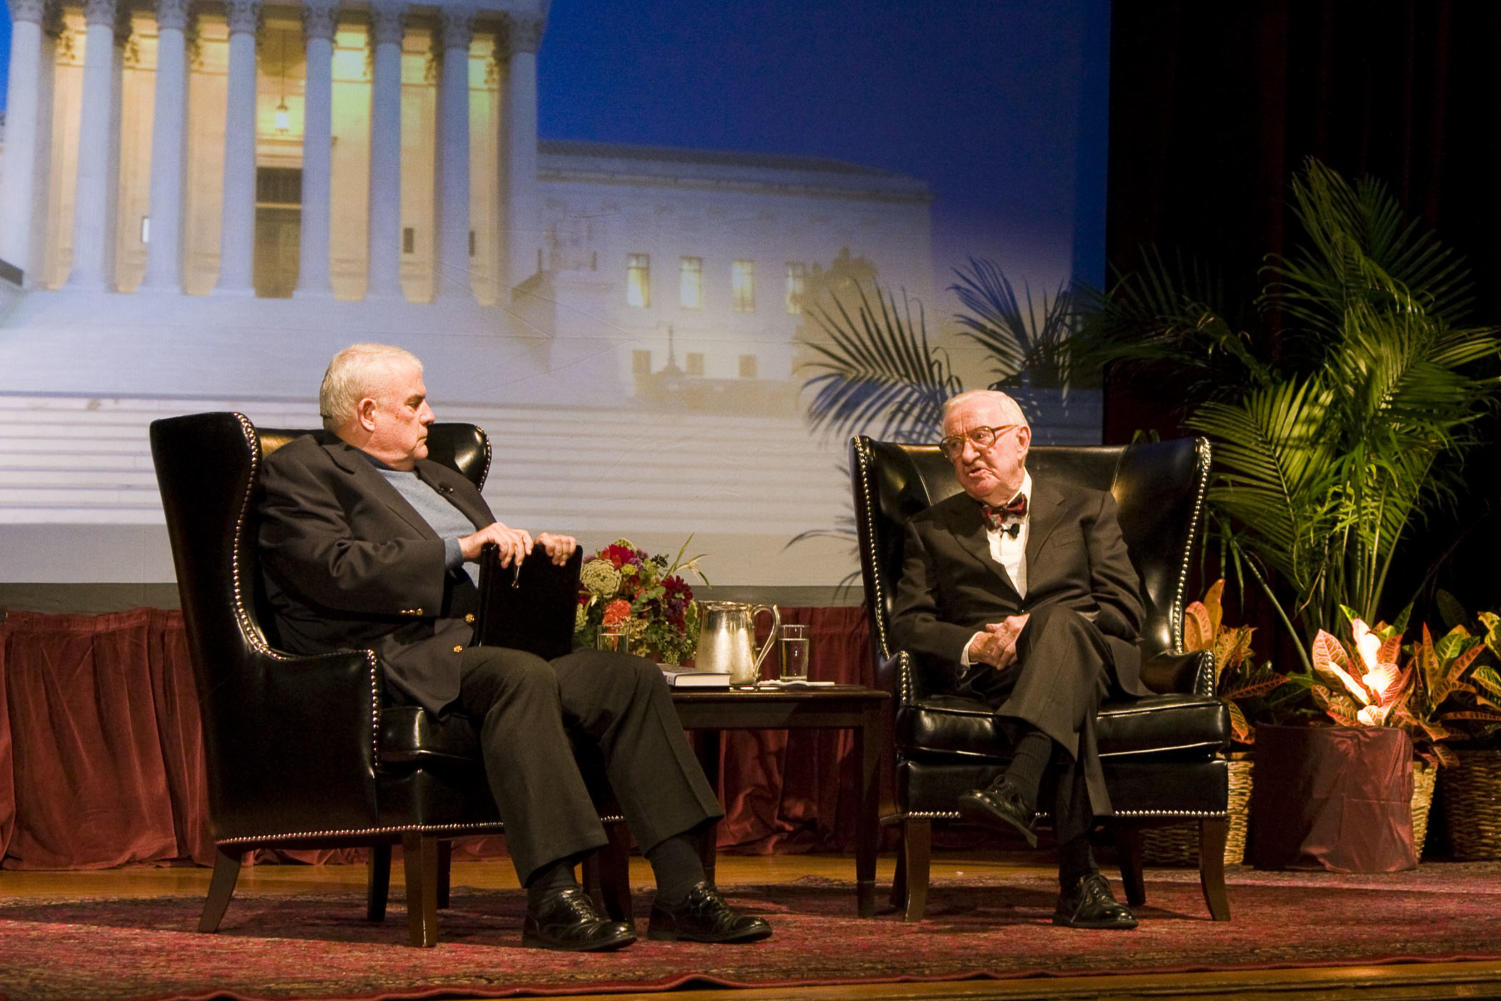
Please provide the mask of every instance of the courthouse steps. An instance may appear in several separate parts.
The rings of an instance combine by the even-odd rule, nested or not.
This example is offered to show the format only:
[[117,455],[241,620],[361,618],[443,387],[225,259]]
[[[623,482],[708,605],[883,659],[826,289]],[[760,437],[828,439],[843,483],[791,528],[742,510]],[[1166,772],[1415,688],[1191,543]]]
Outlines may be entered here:
[[[486,495],[501,517],[525,526],[555,526],[578,533],[718,531],[777,537],[781,542],[806,529],[829,528],[850,512],[844,441],[822,441],[809,433],[800,418],[672,413],[627,408],[519,407],[447,404],[438,400],[441,419],[477,422],[491,434],[494,458]],[[240,410],[264,426],[313,426],[316,408],[305,402],[179,398],[101,398],[32,394],[0,394],[0,524],[160,525],[162,519],[146,429],[156,417],[209,410]]]

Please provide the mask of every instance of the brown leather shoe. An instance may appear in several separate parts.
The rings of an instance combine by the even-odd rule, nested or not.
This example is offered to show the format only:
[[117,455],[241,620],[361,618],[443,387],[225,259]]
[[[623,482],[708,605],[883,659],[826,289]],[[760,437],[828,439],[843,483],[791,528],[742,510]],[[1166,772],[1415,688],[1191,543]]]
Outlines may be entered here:
[[1116,901],[1104,876],[1096,872],[1083,876],[1070,892],[1060,893],[1053,919],[1053,924],[1075,928],[1102,929],[1132,929],[1138,926],[1137,920],[1127,906]]
[[983,789],[972,789],[958,797],[958,809],[965,819],[989,826],[1015,830],[1025,838],[1029,847],[1037,847],[1037,837],[1031,826],[1034,812],[1027,807],[1020,793],[1010,781],[1002,776]]
[[681,903],[672,907],[654,903],[650,914],[647,938],[655,940],[682,940],[713,943],[734,943],[755,941],[769,937],[772,933],[771,927],[764,919],[739,913],[727,904],[714,886],[706,881],[699,881]]
[[524,919],[522,941],[523,946],[568,951],[606,951],[621,948],[635,941],[635,930],[629,923],[612,921],[600,914],[589,897],[577,886],[548,892],[535,906],[528,905]]

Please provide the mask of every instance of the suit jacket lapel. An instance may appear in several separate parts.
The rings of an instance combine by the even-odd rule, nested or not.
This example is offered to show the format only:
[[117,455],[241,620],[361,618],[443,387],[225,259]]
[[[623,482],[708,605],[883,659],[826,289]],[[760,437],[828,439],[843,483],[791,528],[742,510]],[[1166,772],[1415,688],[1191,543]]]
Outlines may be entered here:
[[460,474],[445,465],[429,460],[418,460],[417,471],[420,478],[436,489],[477,527],[483,527],[496,520],[477,490],[470,492],[471,482]]
[[355,448],[342,441],[324,445],[335,463],[358,481],[362,489],[370,495],[379,498],[392,514],[399,518],[424,538],[438,538],[427,522],[386,479],[374,465]]
[[1020,598],[1019,592],[1003,566],[992,558],[987,531],[978,503],[966,497],[966,502],[957,504],[949,511],[948,526],[959,547],[992,574],[1006,589]]
[[1064,495],[1047,484],[1035,481],[1029,505],[1030,510],[1026,556],[1029,581],[1036,579],[1036,571],[1039,566],[1038,555],[1050,536],[1059,525],[1062,518]]

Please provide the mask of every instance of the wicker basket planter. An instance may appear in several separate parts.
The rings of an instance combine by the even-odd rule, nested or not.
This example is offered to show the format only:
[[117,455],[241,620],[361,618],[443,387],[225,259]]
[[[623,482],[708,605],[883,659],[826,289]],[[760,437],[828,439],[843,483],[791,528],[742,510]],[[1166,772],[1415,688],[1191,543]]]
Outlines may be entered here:
[[[1244,861],[1252,783],[1252,761],[1246,754],[1236,754],[1228,761],[1229,773],[1228,815],[1229,827],[1224,856],[1224,864],[1240,864]],[[1142,852],[1144,864],[1163,867],[1195,867],[1198,863],[1198,825],[1185,823],[1147,829],[1142,832]]]
[[1413,768],[1412,823],[1414,850],[1421,860],[1429,824],[1430,810],[1434,797],[1438,769],[1427,761],[1415,760]]
[[1443,769],[1441,802],[1443,817],[1453,858],[1462,860],[1501,859],[1501,750],[1460,750],[1458,764]]

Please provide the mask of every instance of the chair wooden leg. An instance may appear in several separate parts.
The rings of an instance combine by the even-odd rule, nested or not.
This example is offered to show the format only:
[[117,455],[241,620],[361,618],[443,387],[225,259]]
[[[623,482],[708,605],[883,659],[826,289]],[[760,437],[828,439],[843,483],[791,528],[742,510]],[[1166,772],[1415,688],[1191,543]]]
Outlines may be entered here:
[[905,911],[907,900],[906,858],[905,847],[905,839],[904,837],[897,853],[894,874],[889,901],[892,907],[898,910]]
[[1140,828],[1129,821],[1113,825],[1113,832],[1119,857],[1119,868],[1128,905],[1132,907],[1141,907],[1146,901],[1142,855],[1142,842]]
[[390,843],[380,843],[371,846],[369,850],[367,885],[367,920],[373,923],[379,923],[384,920],[388,901],[390,872],[392,849]]
[[607,844],[587,857],[583,864],[583,881],[585,889],[596,903],[612,920],[629,922],[632,918],[632,901],[629,870],[630,835],[624,823],[606,823]]
[[448,840],[437,841],[437,870],[436,903],[437,909],[446,909],[450,907],[452,841]]
[[1212,918],[1217,921],[1231,920],[1224,874],[1224,856],[1230,821],[1226,816],[1200,820],[1199,865],[1201,888]]
[[198,926],[198,932],[211,933],[217,930],[233,894],[243,859],[243,851],[222,845],[217,848],[214,866],[208,893]]
[[908,820],[903,823],[902,851],[905,861],[907,887],[904,921],[921,921],[925,912],[930,873],[931,841],[931,822],[926,820]]
[[409,932],[411,944],[420,947],[432,947],[437,941],[437,921],[438,842],[436,838],[413,832],[403,833],[404,865],[406,884]]

